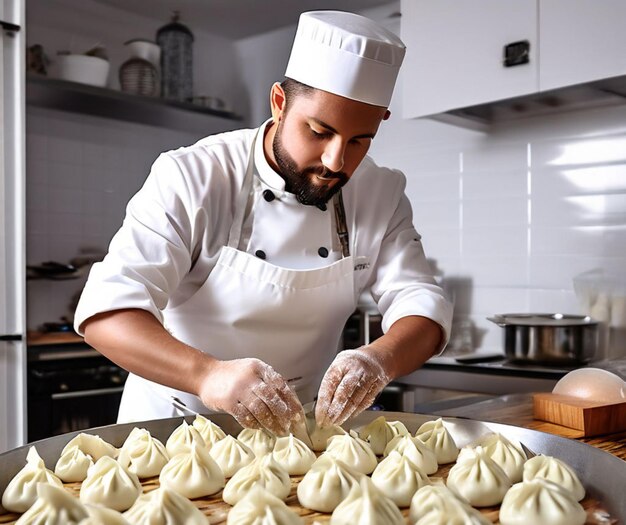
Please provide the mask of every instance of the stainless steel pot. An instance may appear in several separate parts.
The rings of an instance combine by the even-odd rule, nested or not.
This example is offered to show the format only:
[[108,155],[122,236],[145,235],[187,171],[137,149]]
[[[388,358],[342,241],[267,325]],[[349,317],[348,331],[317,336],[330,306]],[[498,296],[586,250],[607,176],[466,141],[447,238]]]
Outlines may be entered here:
[[505,355],[508,360],[515,362],[553,364],[578,364],[586,362],[596,355],[600,345],[598,322],[586,316],[544,313],[535,313],[521,314],[499,314],[487,319],[502,327]]

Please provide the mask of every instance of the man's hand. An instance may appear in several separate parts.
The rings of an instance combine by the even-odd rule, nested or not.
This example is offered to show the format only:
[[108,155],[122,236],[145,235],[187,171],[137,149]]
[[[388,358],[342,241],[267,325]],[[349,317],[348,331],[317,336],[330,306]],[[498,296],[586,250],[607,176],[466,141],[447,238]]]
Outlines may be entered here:
[[340,425],[349,418],[358,414],[370,406],[383,388],[391,379],[376,356],[375,352],[368,353],[364,351],[366,347],[354,350],[346,350],[339,353],[329,367],[321,383],[316,408],[316,420],[319,426]]
[[210,409],[230,413],[243,427],[256,428],[264,428],[278,435],[283,435],[289,432],[292,423],[302,419],[303,409],[296,395],[289,387],[283,377],[267,364],[256,358],[247,358],[234,360],[213,362],[210,373],[202,380],[199,396],[203,403]]

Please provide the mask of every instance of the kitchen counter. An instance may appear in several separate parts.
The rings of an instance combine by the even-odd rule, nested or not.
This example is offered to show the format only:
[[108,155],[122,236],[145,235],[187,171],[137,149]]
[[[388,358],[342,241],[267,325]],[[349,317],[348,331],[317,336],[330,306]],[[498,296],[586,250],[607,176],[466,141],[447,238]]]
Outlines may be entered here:
[[512,425],[548,433],[577,440],[608,452],[626,461],[626,432],[594,437],[582,437],[581,431],[546,422],[535,420],[533,416],[533,407],[532,394],[514,394],[499,397],[470,405],[438,411],[436,415],[451,417],[459,417]]

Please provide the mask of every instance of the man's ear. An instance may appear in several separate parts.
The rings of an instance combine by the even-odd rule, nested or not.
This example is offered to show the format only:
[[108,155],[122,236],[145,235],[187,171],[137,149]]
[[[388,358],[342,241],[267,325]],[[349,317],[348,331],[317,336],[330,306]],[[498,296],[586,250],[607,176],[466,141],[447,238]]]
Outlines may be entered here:
[[388,120],[390,118],[391,114],[392,113],[388,110],[387,109],[383,117],[383,120]]
[[272,118],[275,123],[279,122],[284,112],[286,104],[286,96],[284,91],[280,83],[276,82],[272,86],[270,93],[270,106],[271,110]]

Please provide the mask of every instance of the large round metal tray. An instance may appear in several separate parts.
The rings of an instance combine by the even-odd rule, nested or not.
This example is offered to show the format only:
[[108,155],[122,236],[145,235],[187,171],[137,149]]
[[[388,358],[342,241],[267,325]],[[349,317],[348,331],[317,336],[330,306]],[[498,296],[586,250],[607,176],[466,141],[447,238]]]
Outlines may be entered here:
[[[508,425],[457,418],[443,418],[458,447],[462,447],[488,432],[498,432],[519,441],[533,453],[549,455],[562,459],[575,469],[588,493],[608,511],[613,519],[618,519],[620,523],[626,523],[626,499],[623,494],[626,483],[626,462],[608,453],[579,442],[541,432]],[[24,466],[29,446],[35,445],[48,468],[53,469],[65,444],[80,432],[73,432],[43,440],[0,454],[0,495],[14,475]],[[180,425],[183,417],[165,419],[92,428],[84,431],[92,434],[96,434],[115,446],[119,448],[134,427],[146,428],[152,435],[165,442],[173,430]],[[421,424],[436,417],[424,415],[395,412],[383,412],[387,420],[401,420],[413,434]],[[210,414],[210,418],[228,433],[235,435],[242,429],[231,416],[224,414]],[[358,428],[380,416],[380,412],[366,411],[345,425],[344,428]],[[193,420],[193,415],[185,418],[189,423]]]

